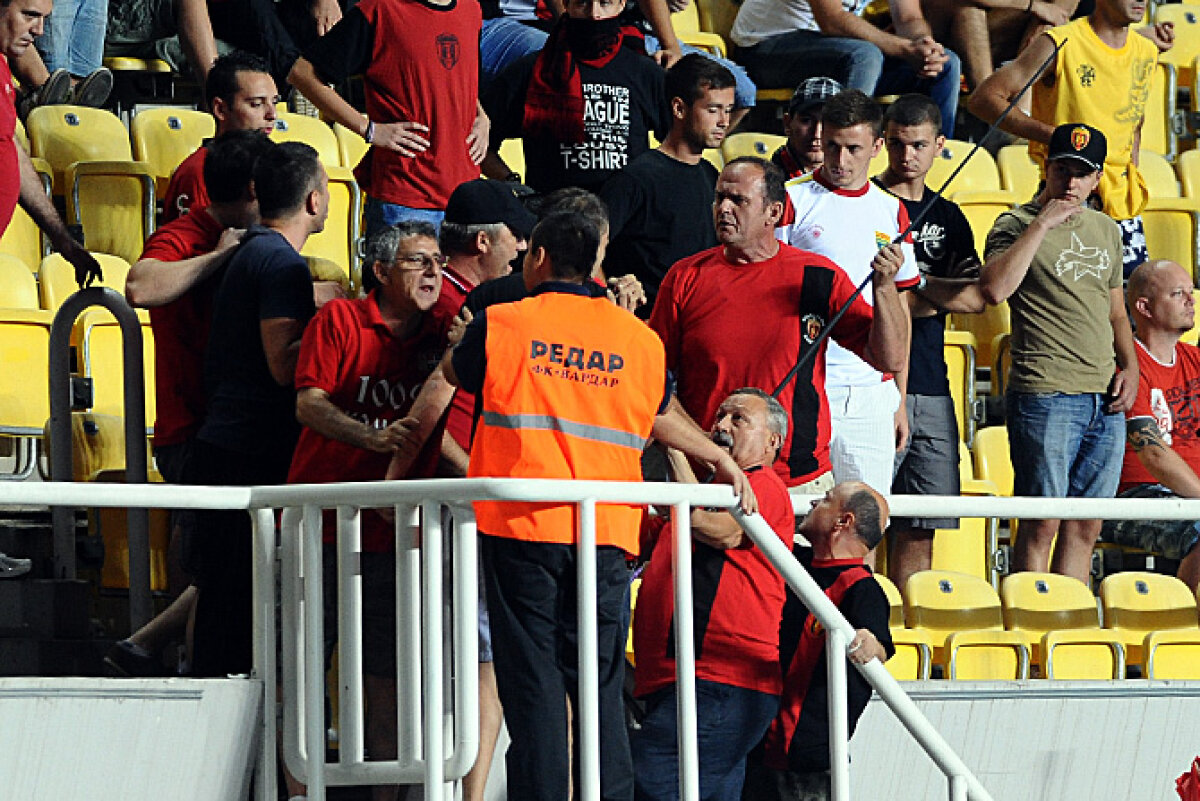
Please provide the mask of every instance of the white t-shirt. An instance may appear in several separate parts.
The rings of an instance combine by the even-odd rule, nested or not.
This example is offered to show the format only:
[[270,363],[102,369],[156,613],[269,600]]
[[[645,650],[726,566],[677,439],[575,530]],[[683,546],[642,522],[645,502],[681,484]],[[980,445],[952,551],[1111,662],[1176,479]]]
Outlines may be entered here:
[[[735,44],[741,47],[751,47],[768,38],[798,30],[820,31],[819,26],[813,14],[808,0],[745,0],[736,16],[730,35]],[[842,8],[859,17],[867,5],[869,0],[841,0]]]
[[[826,256],[843,270],[856,286],[872,275],[871,263],[878,250],[893,240],[910,225],[907,211],[898,198],[869,181],[860,191],[829,187],[819,170],[814,174],[793,179],[785,184],[795,212],[795,221],[776,230],[777,239],[799,248]],[[826,357],[826,386],[863,386],[878,383],[887,378],[854,354],[830,340]],[[910,234],[902,244],[905,260],[895,279],[896,284],[903,289],[919,282],[919,272]],[[873,286],[868,282],[862,297],[873,306]]]

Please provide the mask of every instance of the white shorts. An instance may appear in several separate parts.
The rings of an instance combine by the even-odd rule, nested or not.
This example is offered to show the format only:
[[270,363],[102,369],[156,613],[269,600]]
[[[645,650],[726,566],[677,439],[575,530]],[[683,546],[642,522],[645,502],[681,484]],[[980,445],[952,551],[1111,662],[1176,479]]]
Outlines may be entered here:
[[830,457],[835,480],[839,483],[847,481],[862,481],[884,495],[890,494],[895,456],[894,416],[899,407],[900,395],[893,379],[876,384],[846,387],[842,386],[826,388],[830,408],[831,422]]

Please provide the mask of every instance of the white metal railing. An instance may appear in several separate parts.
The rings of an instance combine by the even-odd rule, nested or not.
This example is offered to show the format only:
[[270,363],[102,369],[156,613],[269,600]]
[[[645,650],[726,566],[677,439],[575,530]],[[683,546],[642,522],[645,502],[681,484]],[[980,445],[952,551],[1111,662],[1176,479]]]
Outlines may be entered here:
[[[288,765],[309,781],[310,797],[321,799],[326,784],[424,782],[428,799],[470,768],[477,747],[475,530],[470,500],[557,501],[579,505],[580,691],[582,801],[596,799],[599,791],[597,661],[594,556],[596,502],[672,506],[678,533],[673,554],[676,582],[681,799],[695,799],[698,791],[692,628],[689,511],[694,506],[727,508],[827,630],[829,641],[831,759],[835,799],[848,799],[845,684],[845,650],[855,632],[761,517],[739,513],[729,487],[708,485],[472,479],[244,488],[33,483],[0,484],[0,506],[23,505],[247,510],[254,522],[255,677],[263,681],[264,711],[274,712],[276,701],[275,565],[281,556],[285,645],[283,649],[284,752]],[[397,646],[398,696],[405,699],[397,713],[403,751],[392,761],[364,761],[361,703],[361,588],[356,569],[360,509],[392,506],[397,517],[397,612]],[[1200,500],[1087,500],[969,497],[895,496],[889,499],[892,515],[1025,518],[1200,519]],[[320,513],[337,508],[341,687],[338,763],[325,764]],[[856,666],[947,777],[950,799],[991,799],[982,786],[878,661]],[[443,651],[442,507],[447,509],[455,570],[449,657],[455,682],[447,705],[443,682],[449,677]],[[264,714],[258,743],[257,798],[275,799],[276,728],[273,714]],[[807,510],[808,498],[794,497],[797,512]],[[281,546],[276,542],[276,512],[281,512]],[[421,609],[420,632],[411,611]]]

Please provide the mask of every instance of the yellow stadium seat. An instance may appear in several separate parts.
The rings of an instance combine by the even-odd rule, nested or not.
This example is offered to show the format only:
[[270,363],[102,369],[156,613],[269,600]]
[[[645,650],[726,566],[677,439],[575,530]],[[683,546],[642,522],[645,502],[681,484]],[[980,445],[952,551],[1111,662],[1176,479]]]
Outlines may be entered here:
[[1006,426],[990,426],[978,430],[972,448],[976,476],[980,479],[992,482],[1001,496],[1011,496],[1013,491],[1013,475]]
[[875,572],[874,576],[884,592],[889,604],[889,628],[904,628],[903,599],[897,587],[888,577]]
[[[642,581],[643,580],[639,577],[632,580],[630,584],[630,602],[631,622],[636,612],[636,603]],[[628,631],[625,652],[626,658],[630,665],[636,666],[636,661],[633,642],[633,625],[631,624]]]
[[[994,518],[959,518],[959,527],[954,529],[935,529],[932,547],[931,568],[936,571],[946,571],[967,574],[983,580],[995,586],[998,581],[993,558],[998,546],[998,521]],[[968,479],[961,481],[960,494],[965,497],[988,497],[997,495],[996,486],[989,481]],[[970,465],[969,456],[965,461]]]
[[355,168],[369,149],[369,145],[357,134],[339,123],[335,122],[332,127],[338,145],[340,162],[341,166],[351,169]]
[[[124,418],[124,363],[121,331],[115,319],[106,311],[97,309],[85,312],[78,318],[71,337],[77,344],[79,372],[93,380],[93,402],[90,408],[94,413]],[[142,336],[143,376],[146,429],[150,432],[156,416],[154,381],[154,342],[148,314],[139,309],[140,328]]]
[[1176,157],[1178,143],[1173,118],[1176,111],[1176,98],[1178,83],[1178,77],[1175,65],[1160,62],[1156,65],[1144,113],[1144,120],[1141,131],[1140,146],[1143,150],[1150,150],[1163,155],[1170,161]]
[[1044,675],[1047,679],[1060,680],[1104,680],[1123,679],[1125,675],[1125,650],[1120,638],[1113,632],[1100,629],[1071,629],[1047,632],[1040,641]]
[[69,190],[64,176],[69,165],[84,161],[132,161],[132,151],[128,132],[117,116],[105,110],[68,105],[35,107],[30,113],[26,122],[32,155],[45,159],[52,168],[55,193],[61,195]]
[[504,139],[498,150],[498,154],[512,172],[516,173],[525,181],[528,177],[525,171],[525,161],[522,139]]
[[1030,664],[1029,649],[1020,636],[1004,630],[976,630],[951,633],[946,641],[945,650],[947,658],[944,665],[946,677],[953,680],[983,681],[1019,680],[1028,678]]
[[892,628],[890,632],[895,650],[894,654],[884,665],[897,681],[929,680],[932,670],[932,656],[933,640],[927,632],[901,628]]
[[24,125],[19,118],[15,122],[14,137],[21,147],[25,149],[28,154],[29,151],[29,142],[27,133]]
[[769,159],[776,150],[787,142],[786,137],[778,135],[755,133],[735,133],[725,139],[721,146],[721,152],[726,163],[736,158],[746,156],[753,156],[765,159]]
[[908,628],[927,632],[934,642],[934,661],[940,664],[948,664],[947,641],[952,634],[975,630],[1003,630],[1003,621],[999,597],[992,585],[979,578],[954,572],[929,570],[915,573],[908,580],[904,590],[905,619]]
[[[1001,189],[999,173],[992,157],[987,151],[981,148],[970,159],[954,179],[946,188],[949,197],[955,200],[956,194],[965,192],[997,190]],[[940,189],[954,171],[963,163],[974,148],[973,144],[959,140],[947,139],[942,150],[934,159],[925,181],[934,190]]]
[[1200,680],[1200,631],[1177,630],[1151,632],[1144,638],[1142,651],[1144,656],[1143,675],[1148,679]]
[[976,423],[975,408],[976,404],[975,381],[975,336],[967,331],[946,331],[944,337],[944,353],[956,419],[961,440],[969,443],[973,439]]
[[1028,155],[1027,144],[1012,144],[999,149],[996,161],[1003,188],[1015,194],[1019,203],[1025,203],[1032,199],[1037,192],[1041,180],[1038,167]]
[[1131,664],[1143,664],[1143,645],[1146,635],[1154,631],[1173,629],[1197,630],[1198,624],[1196,601],[1188,587],[1177,578],[1148,572],[1122,572],[1108,575],[1102,582],[1099,593],[1102,605],[1104,627],[1120,636]]
[[716,55],[722,57],[726,56],[727,48],[724,39],[718,34],[703,30],[701,26],[700,14],[696,3],[688,3],[684,8],[671,14],[672,27],[677,37],[681,42]]
[[[9,379],[0,382],[0,437],[13,440],[13,471],[0,477],[9,480],[23,480],[32,475],[37,463],[37,443],[42,436],[49,412],[48,373],[49,334],[53,318],[51,313],[39,310],[0,308],[0,361]],[[31,278],[32,274],[25,270],[26,276]]]
[[1195,280],[1198,260],[1197,249],[1200,244],[1200,200],[1185,198],[1159,198],[1153,196],[1142,213],[1148,253],[1152,259],[1164,258],[1178,262]]
[[329,260],[338,266],[348,278],[357,274],[357,245],[362,208],[361,192],[350,170],[344,167],[329,165],[325,167],[329,178],[330,201],[328,217],[322,232],[310,236],[301,250],[301,255],[318,257]]
[[1138,164],[1139,170],[1145,180],[1151,199],[1172,198],[1177,198],[1181,196],[1180,185],[1175,171],[1165,157],[1152,150],[1142,149],[1139,153]]
[[694,0],[699,16],[701,30],[720,34],[724,40],[729,41],[730,32],[740,4],[732,0]]
[[1176,160],[1175,167],[1181,184],[1183,196],[1189,198],[1200,199],[1200,150],[1188,150],[1179,154]]
[[1005,301],[995,305],[987,305],[983,311],[975,314],[950,314],[950,324],[954,330],[971,332],[975,336],[977,365],[991,366],[996,358],[992,343],[998,334],[1011,332],[1011,319],[1008,303]]
[[157,74],[170,74],[172,70],[169,63],[160,59],[146,59],[120,56],[122,57],[108,57],[103,59],[103,65],[114,72],[141,72]]
[[1169,22],[1173,23],[1175,36],[1174,45],[1167,51],[1159,54],[1158,59],[1160,64],[1173,66],[1177,70],[1179,85],[1190,86],[1194,75],[1194,62],[1200,54],[1200,9],[1186,5],[1177,4],[1173,5],[1162,4],[1155,7],[1154,14],[1155,23]]
[[[49,255],[42,261],[39,272],[39,294],[41,308],[55,313],[65,300],[80,289],[75,281],[74,269],[59,253]],[[129,264],[118,257],[106,254],[93,254],[101,266],[103,276],[92,285],[110,287],[123,296]]]
[[[21,206],[17,204],[9,225],[0,236],[0,253],[15,256],[23,262],[31,273],[35,273],[42,259],[48,253],[47,244],[43,239],[41,231],[33,220]],[[51,169],[44,159],[35,158],[31,160],[42,179],[48,197],[51,192]]]
[[22,260],[12,255],[0,253],[0,309],[14,310],[12,309],[37,310],[39,306],[37,283],[33,274]]
[[976,252],[981,258],[985,250],[986,239],[994,224],[996,219],[1000,214],[1013,208],[1019,202],[1016,194],[1007,190],[981,190],[955,193],[952,199],[960,207],[968,221],[974,237]]
[[332,129],[320,119],[286,111],[278,114],[275,123],[275,129],[272,133],[272,139],[277,142],[299,141],[311,146],[316,150],[323,165],[327,167],[342,167],[342,161],[338,141]]
[[180,163],[200,146],[204,140],[215,136],[215,120],[210,114],[190,109],[165,106],[142,110],[134,116],[130,124],[134,158],[150,164],[156,181],[156,191],[160,196],[165,193],[171,176]]
[[1000,592],[1005,625],[1008,630],[1022,633],[1030,646],[1034,664],[1042,665],[1040,645],[1042,637],[1048,632],[1071,629],[1099,629],[1100,621],[1096,599],[1087,585],[1072,577],[1049,573],[1023,572],[1008,575],[1001,581]]
[[888,168],[888,156],[886,148],[881,148],[879,153],[874,156],[871,161],[868,170],[868,174],[873,177],[881,175]]
[[959,448],[959,469],[960,483],[965,483],[974,480],[974,471],[970,449],[967,444],[960,440],[958,444]]

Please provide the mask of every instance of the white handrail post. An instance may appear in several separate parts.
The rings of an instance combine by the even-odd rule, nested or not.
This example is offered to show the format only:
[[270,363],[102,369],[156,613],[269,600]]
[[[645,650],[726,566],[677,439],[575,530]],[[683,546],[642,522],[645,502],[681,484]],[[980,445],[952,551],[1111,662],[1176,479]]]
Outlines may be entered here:
[[363,762],[365,755],[365,729],[363,711],[363,674],[361,535],[361,513],[358,508],[341,506],[337,510],[337,555],[339,635],[338,663],[339,705],[337,718],[339,763],[343,765]]
[[[285,764],[297,779],[305,782],[307,773],[303,755],[303,712],[300,662],[303,651],[303,633],[298,620],[300,606],[299,587],[299,557],[301,533],[302,511],[299,507],[287,507],[282,510],[279,541],[281,584],[281,639],[280,643],[283,709],[283,725],[282,744]],[[274,801],[275,797],[271,796],[267,801]]]
[[952,775],[948,775],[948,789],[950,801],[967,801],[969,785],[967,779],[961,775],[956,774]]
[[840,629],[826,629],[826,659],[828,686],[827,691],[828,701],[831,801],[850,801],[849,781],[849,767],[846,651],[848,647],[847,637]]
[[412,690],[420,685],[421,644],[420,617],[413,610],[421,610],[421,593],[419,508],[411,505],[396,505],[394,509],[394,525],[396,560],[395,600],[397,627],[396,650],[397,688],[397,758],[400,765],[418,765],[422,752],[420,697]]
[[304,733],[307,756],[307,796],[310,801],[325,801],[325,787],[324,660],[322,580],[321,570],[322,510],[318,505],[305,504],[301,526],[302,536],[301,565],[304,577],[303,585],[304,619],[303,677],[304,683]]
[[253,518],[253,541],[252,596],[254,600],[253,619],[254,672],[263,684],[260,748],[256,781],[256,793],[258,801],[275,801],[277,794],[277,730],[276,726],[277,680],[275,613],[275,525],[273,512],[269,508],[251,511]]
[[675,650],[677,682],[676,692],[677,714],[679,791],[681,801],[696,801],[699,797],[699,769],[696,698],[694,629],[692,599],[692,540],[690,520],[691,506],[686,501],[672,505],[672,526],[674,537],[672,552],[674,587]]
[[455,743],[453,755],[448,761],[447,772],[453,775],[466,774],[476,762],[479,748],[479,659],[478,616],[478,561],[476,528],[471,506],[448,506],[445,519],[449,521],[452,534],[454,580],[452,585],[453,599],[453,656],[457,667],[454,682],[455,697],[453,702]]
[[443,684],[443,668],[442,537],[440,505],[437,501],[426,501],[421,504],[422,530],[421,554],[423,595],[422,612],[424,635],[422,676],[424,699],[423,733],[424,737],[424,785],[426,799],[441,799],[444,779]]
[[577,626],[578,641],[577,668],[579,709],[575,710],[579,721],[580,743],[580,801],[598,801],[600,796],[599,723],[599,682],[598,659],[596,552],[596,511],[594,498],[580,501],[577,507]]

